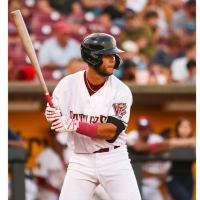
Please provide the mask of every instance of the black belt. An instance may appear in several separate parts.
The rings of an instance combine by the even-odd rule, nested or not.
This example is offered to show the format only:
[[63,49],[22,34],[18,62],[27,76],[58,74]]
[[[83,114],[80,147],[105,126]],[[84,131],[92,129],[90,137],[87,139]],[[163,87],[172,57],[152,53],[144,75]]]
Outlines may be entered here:
[[[94,153],[98,153],[109,152],[109,148],[105,148],[101,149],[97,151],[93,152]],[[116,149],[120,147],[121,146],[114,146],[114,149]]]

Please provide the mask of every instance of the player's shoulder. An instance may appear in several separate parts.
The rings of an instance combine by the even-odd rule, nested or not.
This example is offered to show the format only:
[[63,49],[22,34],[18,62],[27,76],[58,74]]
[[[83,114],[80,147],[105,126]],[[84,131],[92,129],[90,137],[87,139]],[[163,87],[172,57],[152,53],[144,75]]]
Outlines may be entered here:
[[131,91],[127,85],[123,83],[123,82],[113,75],[111,77],[111,86],[115,91],[115,93],[120,94],[124,96],[125,94],[125,96],[129,95],[127,96],[132,97],[132,95]]
[[58,84],[58,85],[63,86],[66,88],[71,87],[78,86],[80,84],[80,80],[84,78],[84,74],[85,70],[81,71],[80,71],[76,73],[72,74],[69,75],[63,78]]
[[111,77],[111,81],[112,87],[113,87],[118,90],[119,90],[123,89],[121,90],[127,92],[131,93],[130,89],[128,89],[130,88],[115,76],[113,74]]

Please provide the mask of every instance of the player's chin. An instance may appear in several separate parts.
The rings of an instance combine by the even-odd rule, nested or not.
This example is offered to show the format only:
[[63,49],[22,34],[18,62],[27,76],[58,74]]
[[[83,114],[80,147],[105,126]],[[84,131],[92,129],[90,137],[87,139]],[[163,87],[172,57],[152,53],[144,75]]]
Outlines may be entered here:
[[114,68],[113,67],[109,67],[106,69],[106,73],[109,75],[112,75],[114,70]]

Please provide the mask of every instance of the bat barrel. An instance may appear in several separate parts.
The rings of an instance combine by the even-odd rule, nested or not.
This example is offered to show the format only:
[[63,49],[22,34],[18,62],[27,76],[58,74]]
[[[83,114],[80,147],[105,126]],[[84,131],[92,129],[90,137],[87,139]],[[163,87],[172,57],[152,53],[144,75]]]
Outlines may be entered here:
[[34,68],[38,78],[44,91],[46,98],[52,108],[53,105],[51,99],[42,74],[38,61],[34,48],[25,24],[20,11],[18,10],[17,10],[11,13],[11,15],[12,17],[18,32],[24,47],[27,54],[28,55],[32,65]]

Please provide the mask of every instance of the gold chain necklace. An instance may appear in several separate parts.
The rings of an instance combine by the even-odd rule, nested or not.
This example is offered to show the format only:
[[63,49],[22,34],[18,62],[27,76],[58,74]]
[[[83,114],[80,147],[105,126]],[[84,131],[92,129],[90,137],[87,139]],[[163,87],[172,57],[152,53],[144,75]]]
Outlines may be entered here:
[[100,92],[104,86],[106,82],[104,84],[101,88],[100,90],[94,91],[90,86],[87,78],[87,74],[86,77],[87,84],[91,90],[95,93],[98,91]]

